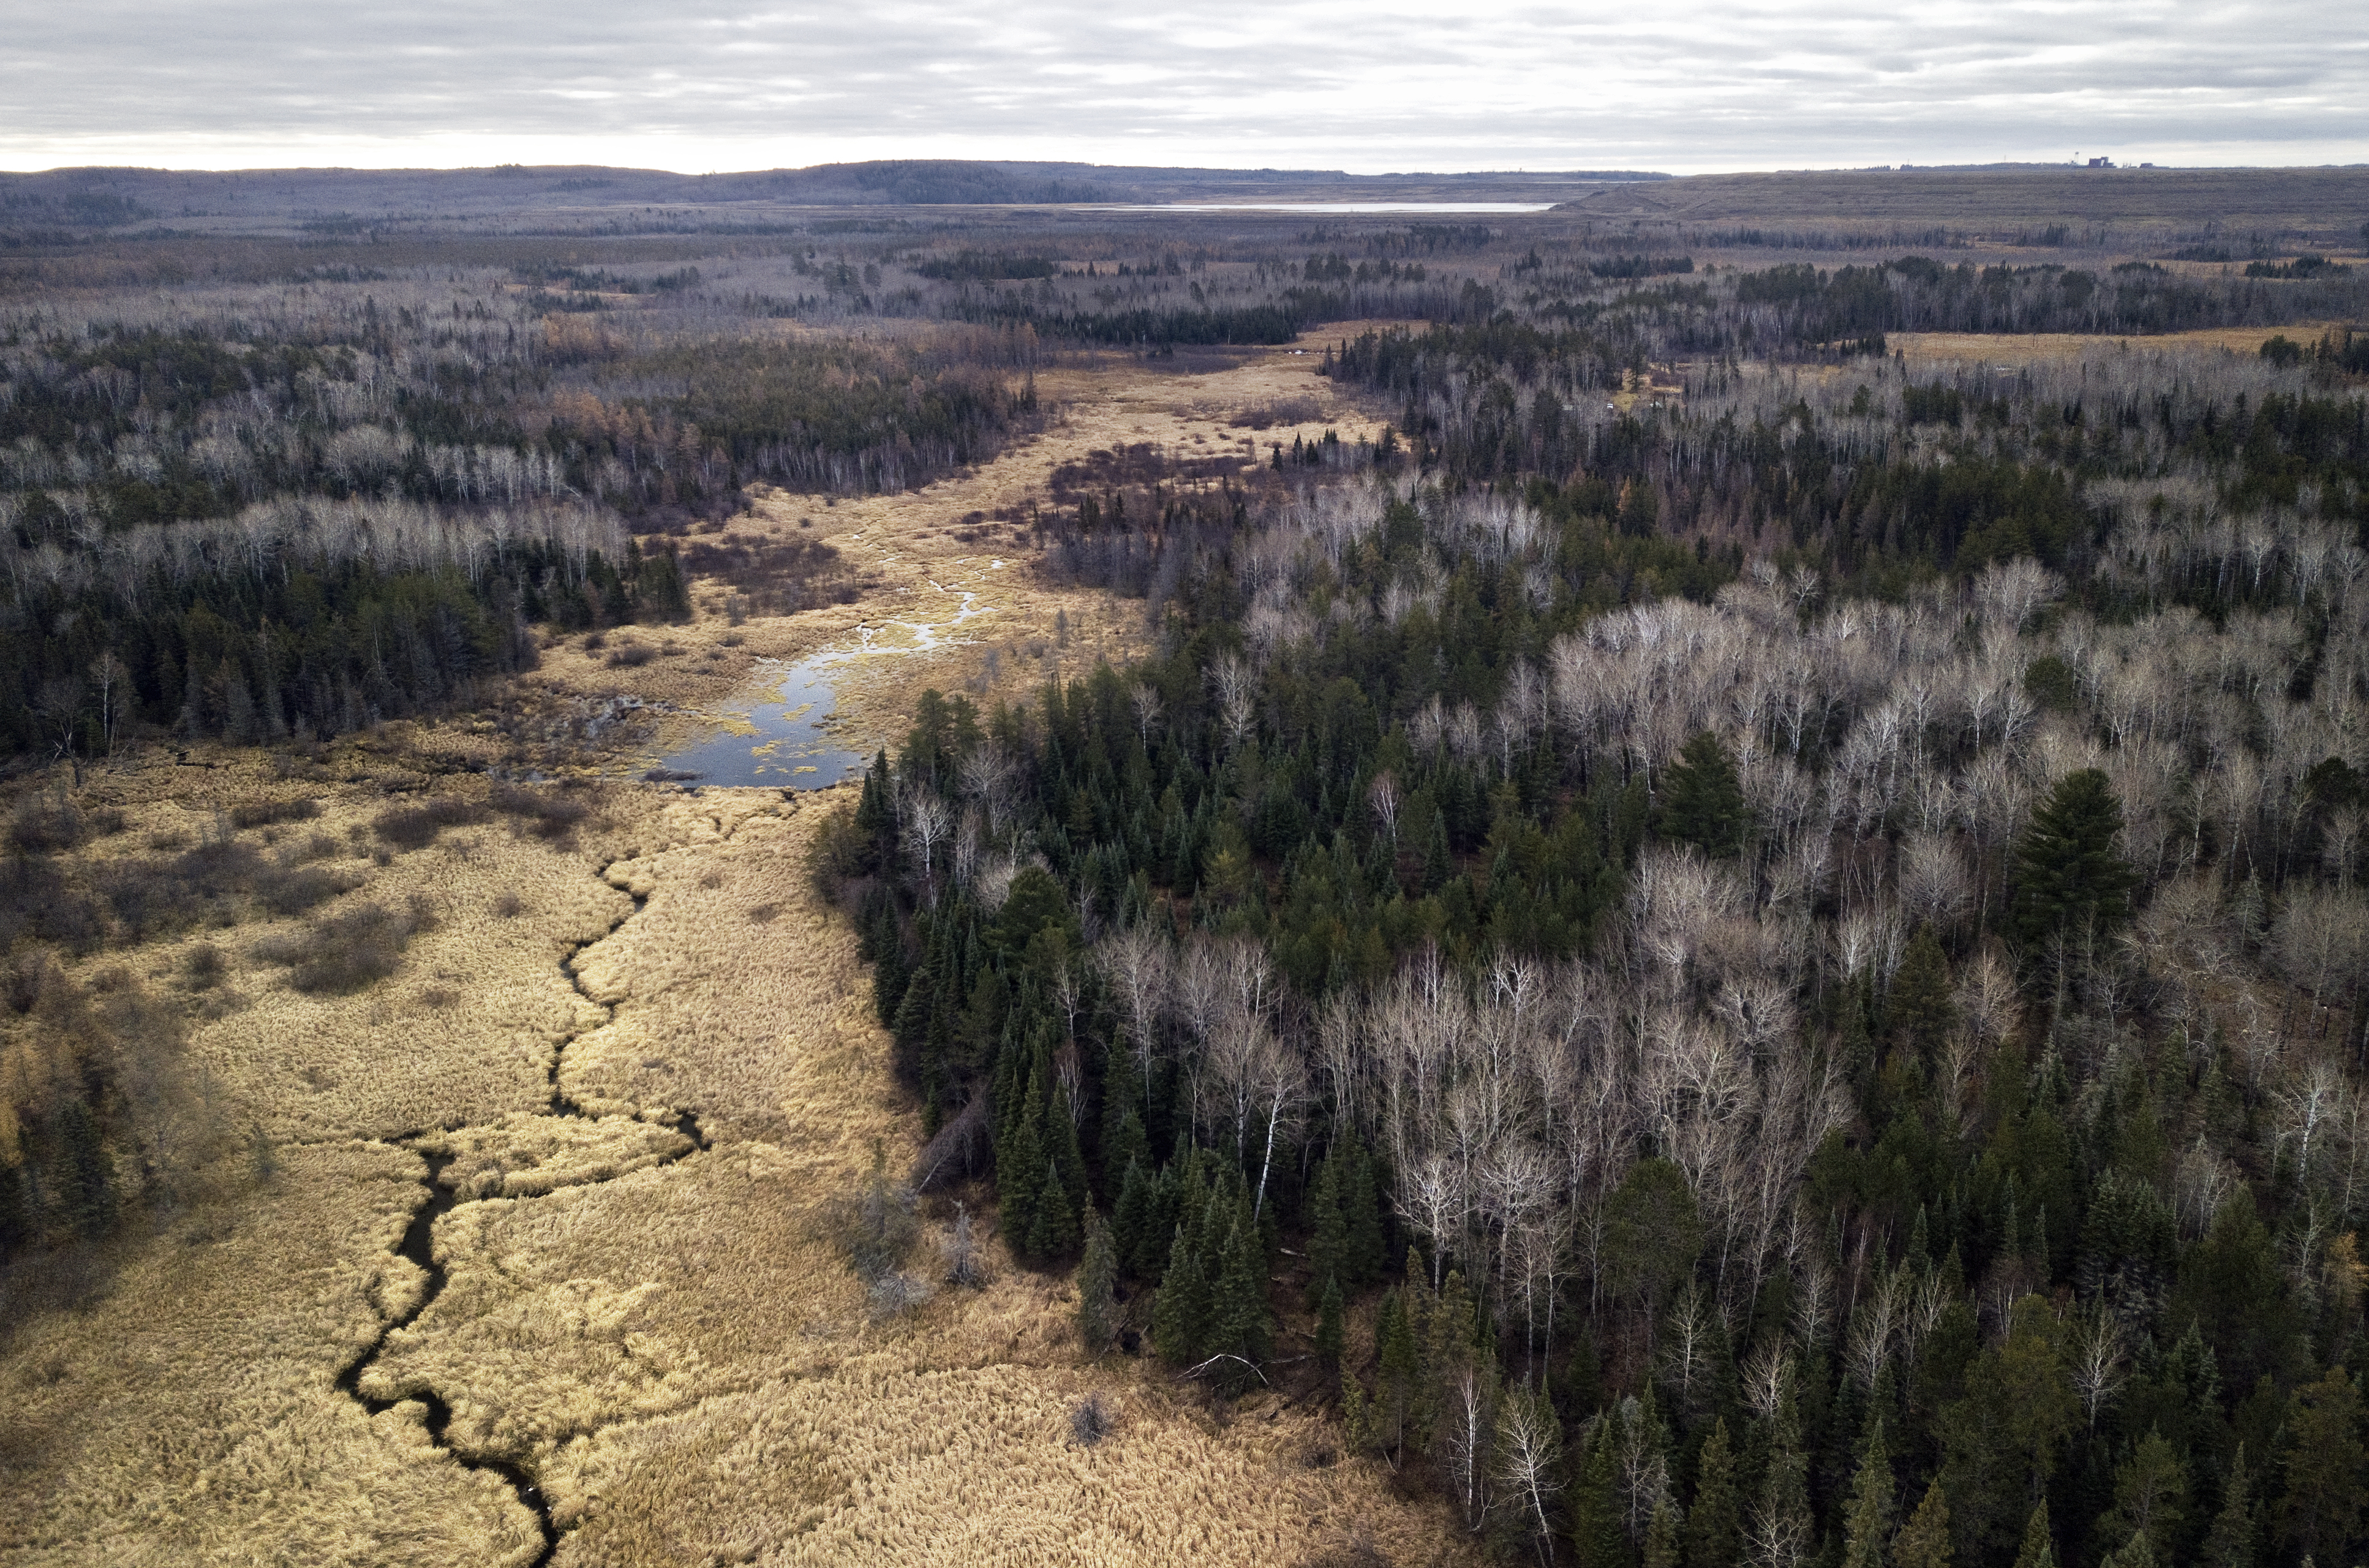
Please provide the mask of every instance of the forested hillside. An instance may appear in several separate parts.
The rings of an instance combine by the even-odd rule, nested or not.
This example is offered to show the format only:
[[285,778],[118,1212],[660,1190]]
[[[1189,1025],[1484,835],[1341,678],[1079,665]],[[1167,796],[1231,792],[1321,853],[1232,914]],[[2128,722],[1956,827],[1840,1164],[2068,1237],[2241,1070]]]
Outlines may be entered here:
[[1162,655],[990,713],[933,699],[904,748],[878,761],[826,867],[859,920],[901,1070],[939,1129],[916,1179],[991,1170],[1007,1239],[1040,1268],[1076,1268],[1088,1344],[1138,1332],[1182,1373],[1251,1388],[1311,1345],[1339,1397],[1351,1448],[1434,1488],[1506,1553],[1591,1566],[2350,1562],[2369,1495],[2359,1227],[2369,1201],[2369,903],[2362,893],[2369,642],[2363,398],[2338,371],[2342,341],[2298,369],[2106,350],[2051,370],[1917,378],[1874,356],[1825,373],[1711,365],[1667,408],[1588,415],[1569,395],[1614,369],[1506,319],[1350,344],[1333,368],[1401,398],[1414,452],[1310,452],[1281,496],[1084,509],[1062,524],[1072,558],[1165,562],[1108,581],[1170,593]]

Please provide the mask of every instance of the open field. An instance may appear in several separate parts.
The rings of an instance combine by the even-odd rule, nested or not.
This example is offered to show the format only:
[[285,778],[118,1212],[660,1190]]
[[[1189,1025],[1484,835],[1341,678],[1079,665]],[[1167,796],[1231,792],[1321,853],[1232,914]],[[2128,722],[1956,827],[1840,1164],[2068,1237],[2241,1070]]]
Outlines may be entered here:
[[2101,350],[2119,349],[2146,353],[2174,354],[2217,349],[2243,356],[2255,356],[2267,339],[2278,335],[2307,346],[2336,323],[2263,327],[2229,327],[2139,337],[2054,333],[2020,334],[1902,333],[1888,336],[1885,346],[1900,353],[1912,368],[1950,362],[2013,365],[2078,359]]

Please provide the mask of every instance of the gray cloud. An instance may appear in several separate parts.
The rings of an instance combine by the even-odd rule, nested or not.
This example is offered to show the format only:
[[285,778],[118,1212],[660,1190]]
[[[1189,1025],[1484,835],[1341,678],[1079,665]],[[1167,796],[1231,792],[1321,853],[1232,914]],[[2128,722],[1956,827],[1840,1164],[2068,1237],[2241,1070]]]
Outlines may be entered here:
[[2369,32],[2345,6],[2280,0],[2229,5],[1914,1],[1900,6],[1792,3],[1457,6],[1310,0],[1134,8],[1075,4],[701,5],[677,9],[597,0],[564,7],[427,3],[396,6],[97,0],[18,17],[0,62],[0,164],[21,168],[85,162],[206,165],[606,162],[685,168],[755,167],[876,155],[1032,156],[1123,162],[1401,168],[1627,166],[1703,168],[2065,157],[2078,150],[2177,163],[2369,161]]

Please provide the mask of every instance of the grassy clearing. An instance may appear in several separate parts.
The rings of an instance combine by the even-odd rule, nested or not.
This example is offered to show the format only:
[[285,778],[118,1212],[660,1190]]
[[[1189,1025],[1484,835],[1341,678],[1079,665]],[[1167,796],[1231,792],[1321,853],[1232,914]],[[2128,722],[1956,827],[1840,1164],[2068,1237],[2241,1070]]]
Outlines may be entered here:
[[2121,337],[2078,334],[2012,334],[1909,333],[1889,335],[1886,346],[1900,352],[1914,369],[1947,362],[2014,366],[2078,359],[2089,354],[2121,349],[2135,353],[2194,352],[2216,349],[2253,357],[2271,337],[2283,335],[2299,343],[2314,343],[2328,327],[2326,323],[2298,326],[2218,328],[2142,337]]

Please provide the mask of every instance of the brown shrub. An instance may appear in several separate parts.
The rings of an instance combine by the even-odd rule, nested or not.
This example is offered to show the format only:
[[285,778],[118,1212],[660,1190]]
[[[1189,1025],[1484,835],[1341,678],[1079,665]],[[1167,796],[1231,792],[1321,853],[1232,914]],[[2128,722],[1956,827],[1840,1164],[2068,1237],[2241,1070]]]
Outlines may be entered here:
[[444,829],[484,820],[484,808],[464,800],[446,796],[414,807],[395,807],[374,818],[372,827],[378,837],[398,851],[415,851],[432,843]]
[[71,803],[60,798],[33,797],[20,801],[14,811],[9,834],[10,846],[20,854],[31,854],[70,850],[81,841],[84,830],[83,818]]
[[308,798],[290,801],[248,803],[234,807],[230,813],[231,825],[239,830],[314,819],[321,814],[316,801]]
[[310,865],[298,867],[280,866],[258,874],[254,887],[258,901],[273,915],[284,917],[303,913],[351,889],[355,884],[330,871]]
[[492,808],[520,820],[527,832],[539,839],[556,840],[567,834],[590,813],[590,804],[566,794],[507,784],[496,789],[491,797]]
[[258,957],[291,968],[290,984],[300,992],[342,994],[360,990],[396,972],[410,936],[434,923],[426,900],[416,895],[406,911],[398,912],[371,901],[314,922],[301,933],[268,940],[255,949]]

